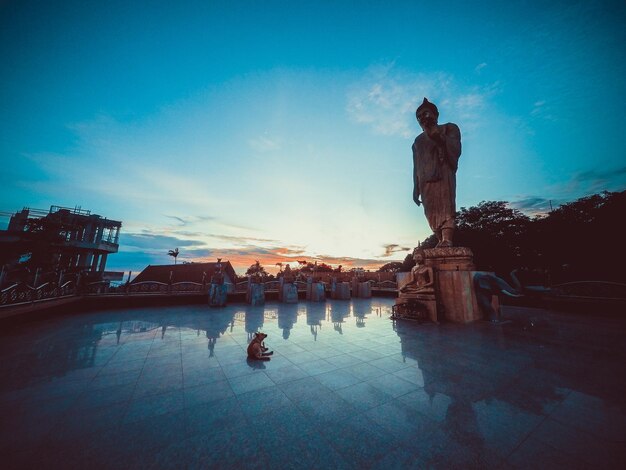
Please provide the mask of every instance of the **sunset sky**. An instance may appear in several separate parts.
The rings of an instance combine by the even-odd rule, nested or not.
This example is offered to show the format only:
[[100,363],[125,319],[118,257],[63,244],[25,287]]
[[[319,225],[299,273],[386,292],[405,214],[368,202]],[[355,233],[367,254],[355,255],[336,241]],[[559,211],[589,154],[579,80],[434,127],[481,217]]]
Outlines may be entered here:
[[413,204],[411,143],[420,131],[413,112],[425,96],[439,106],[441,122],[456,122],[461,129],[463,149],[457,176],[457,207],[470,206],[485,200],[504,200],[530,214],[598,191],[626,189],[626,3],[622,1],[528,1],[490,2],[358,1],[276,2],[201,1],[197,2],[79,1],[42,2],[9,0],[0,3],[0,211],[14,212],[24,207],[47,209],[52,205],[82,208],[123,223],[119,254],[110,256],[106,269],[139,271],[148,264],[171,264],[167,251],[178,246],[182,262],[228,258],[240,272],[258,259],[270,269],[278,262],[317,259],[335,265],[371,267],[402,258],[430,233],[422,209]]

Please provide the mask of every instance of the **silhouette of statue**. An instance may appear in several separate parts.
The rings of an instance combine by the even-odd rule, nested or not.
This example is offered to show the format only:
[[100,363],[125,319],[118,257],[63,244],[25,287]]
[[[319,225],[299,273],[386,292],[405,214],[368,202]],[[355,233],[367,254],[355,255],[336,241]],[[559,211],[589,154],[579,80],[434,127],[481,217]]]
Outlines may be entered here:
[[297,306],[293,304],[282,304],[278,307],[277,314],[278,318],[277,320],[278,326],[283,332],[283,339],[288,339],[290,335],[290,332],[294,325],[297,321]]
[[283,272],[283,278],[285,283],[293,282],[294,278],[293,273],[289,264],[287,264]]
[[221,258],[217,258],[217,262],[215,266],[215,270],[213,275],[211,279],[211,283],[213,284],[222,285],[224,282],[224,276],[222,270]]
[[417,136],[412,146],[414,170],[414,183],[413,200],[419,207],[423,202],[425,215],[432,230],[439,241],[437,247],[451,247],[455,226],[456,173],[461,152],[461,138],[460,131],[457,125],[452,123],[437,125],[439,113],[435,105],[424,98],[423,103],[416,109],[416,118],[424,132]]

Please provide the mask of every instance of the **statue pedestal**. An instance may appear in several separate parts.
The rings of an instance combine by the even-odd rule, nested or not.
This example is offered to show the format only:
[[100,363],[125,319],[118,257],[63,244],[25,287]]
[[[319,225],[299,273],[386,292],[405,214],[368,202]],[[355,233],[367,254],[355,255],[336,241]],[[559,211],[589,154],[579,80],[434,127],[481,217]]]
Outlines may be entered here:
[[371,298],[371,284],[368,282],[359,282],[357,288],[357,296],[360,298]]
[[209,307],[222,307],[226,305],[227,298],[227,294],[228,286],[225,284],[217,284],[214,283],[210,284],[208,296],[209,298]]
[[320,282],[313,282],[313,279],[309,277],[307,280],[306,295],[306,300],[311,301],[325,301],[325,295],[324,284]]
[[298,303],[298,292],[297,287],[290,279],[286,280],[284,278],[280,278],[279,289],[279,301],[286,303]]
[[261,305],[265,304],[265,293],[264,284],[258,283],[250,283],[249,281],[248,288],[246,294],[246,300],[249,304],[254,306]]
[[371,298],[371,284],[368,282],[360,282],[357,278],[353,278],[351,282],[352,297],[359,298]]
[[298,303],[298,293],[297,286],[292,283],[288,283],[283,285],[282,292],[282,301],[286,303]]
[[320,282],[317,282],[312,284],[311,292],[311,296],[310,300],[313,301],[325,301],[326,298],[325,293],[325,289],[324,284]]
[[478,306],[474,288],[473,278],[476,271],[473,262],[473,255],[470,249],[465,247],[451,247],[445,248],[424,249],[424,264],[433,269],[434,281],[434,286],[438,315],[449,321],[459,323],[466,323],[482,319],[482,313]]
[[351,296],[350,295],[350,284],[347,282],[336,282],[333,286],[331,290],[331,298],[339,300],[350,300]]

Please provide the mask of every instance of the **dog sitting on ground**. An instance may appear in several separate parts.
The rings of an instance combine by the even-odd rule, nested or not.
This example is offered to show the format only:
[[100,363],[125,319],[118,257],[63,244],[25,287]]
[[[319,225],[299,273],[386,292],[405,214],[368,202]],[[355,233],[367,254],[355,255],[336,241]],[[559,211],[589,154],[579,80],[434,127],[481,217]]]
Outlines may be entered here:
[[248,346],[247,351],[248,358],[255,360],[270,360],[270,356],[274,353],[272,351],[268,352],[268,348],[265,347],[263,341],[268,335],[257,331]]

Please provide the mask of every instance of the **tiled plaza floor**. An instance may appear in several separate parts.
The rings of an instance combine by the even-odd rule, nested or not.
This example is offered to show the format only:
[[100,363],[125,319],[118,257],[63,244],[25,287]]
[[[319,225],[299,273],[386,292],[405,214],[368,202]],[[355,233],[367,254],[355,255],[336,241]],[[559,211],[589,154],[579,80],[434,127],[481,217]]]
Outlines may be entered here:
[[[0,402],[0,461],[3,468],[382,468],[624,468],[626,452],[626,321],[613,317],[573,315],[520,308],[504,308],[504,315],[513,322],[502,326],[480,323],[469,325],[420,325],[389,320],[392,298],[292,305],[268,304],[264,307],[231,306],[217,311],[204,306],[170,307],[89,313],[6,327],[0,332],[1,373]],[[251,333],[260,329],[269,334],[266,342],[276,353],[268,363],[247,362],[245,350]]]

